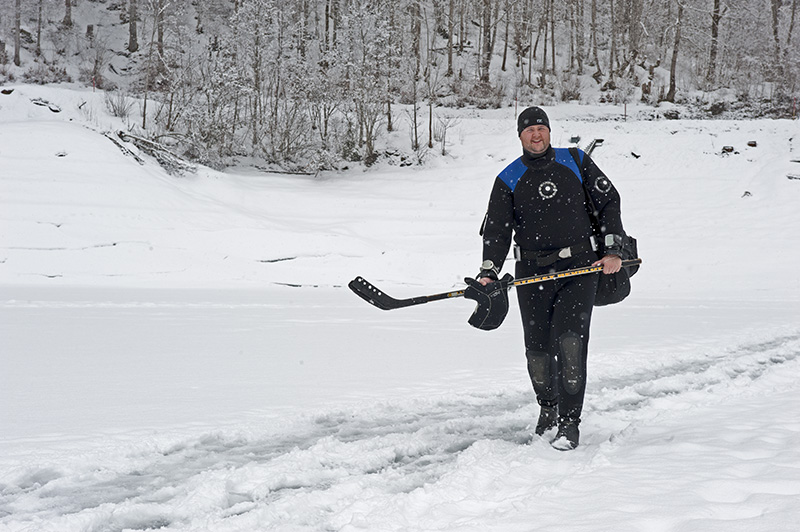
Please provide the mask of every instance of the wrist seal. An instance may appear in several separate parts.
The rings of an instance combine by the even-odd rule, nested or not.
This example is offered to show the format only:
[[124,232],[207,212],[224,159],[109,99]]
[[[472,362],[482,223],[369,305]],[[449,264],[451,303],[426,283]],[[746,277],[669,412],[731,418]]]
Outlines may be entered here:
[[488,277],[496,281],[499,277],[499,269],[494,265],[493,261],[487,259],[482,262],[480,271],[477,277],[479,279],[483,277]]
[[614,254],[622,257],[623,249],[623,244],[624,240],[622,235],[609,233],[604,235],[602,243],[603,244],[602,251],[606,254]]

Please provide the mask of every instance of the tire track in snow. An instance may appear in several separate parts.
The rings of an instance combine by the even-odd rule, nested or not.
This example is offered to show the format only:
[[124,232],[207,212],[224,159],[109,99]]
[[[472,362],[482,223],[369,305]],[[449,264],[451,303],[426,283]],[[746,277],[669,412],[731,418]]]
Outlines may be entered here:
[[[200,514],[219,522],[231,519],[247,519],[248,514],[258,514],[259,522],[304,524],[318,530],[337,510],[359,499],[359,492],[404,493],[434,482],[450,471],[459,455],[478,441],[495,440],[524,445],[531,440],[532,425],[538,412],[530,390],[494,394],[468,394],[446,399],[419,398],[402,403],[380,404],[310,415],[268,434],[233,434],[222,432],[162,447],[150,443],[108,468],[88,456],[67,468],[54,463],[19,467],[0,482],[0,525],[16,531],[33,525],[37,530],[63,530],[184,529]],[[586,414],[626,420],[627,428],[615,429],[603,440],[623,445],[629,427],[646,421],[659,413],[654,401],[699,391],[710,391],[717,400],[742,382],[755,381],[772,368],[800,358],[800,332],[703,354],[667,365],[593,383],[587,395]],[[602,462],[594,463],[595,452],[589,452],[573,468],[603,467]],[[552,479],[546,489],[556,489],[559,479]]]

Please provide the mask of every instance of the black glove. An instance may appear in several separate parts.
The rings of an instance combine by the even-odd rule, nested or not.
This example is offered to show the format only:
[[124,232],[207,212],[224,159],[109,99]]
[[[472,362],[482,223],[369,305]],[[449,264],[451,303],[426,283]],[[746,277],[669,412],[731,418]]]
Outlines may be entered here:
[[466,288],[464,294],[464,298],[475,300],[478,304],[467,322],[472,326],[483,330],[493,330],[500,326],[506,317],[509,305],[507,293],[514,277],[507,273],[501,280],[490,283],[485,286],[475,279],[465,278]]

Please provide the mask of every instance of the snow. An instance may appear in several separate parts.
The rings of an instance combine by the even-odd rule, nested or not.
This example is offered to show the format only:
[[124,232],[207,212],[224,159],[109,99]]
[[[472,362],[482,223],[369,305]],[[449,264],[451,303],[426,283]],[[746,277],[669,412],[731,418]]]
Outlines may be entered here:
[[[503,531],[771,531],[795,529],[800,513],[800,280],[794,269],[800,258],[800,182],[785,177],[797,169],[799,123],[785,120],[725,121],[647,121],[653,110],[629,106],[624,121],[619,108],[571,105],[549,108],[555,145],[567,145],[571,136],[606,139],[593,156],[622,193],[625,226],[638,240],[644,264],[633,280],[634,292],[622,305],[595,309],[581,446],[565,454],[531,433],[538,411],[527,377],[515,301],[504,326],[488,334],[466,325],[473,303],[459,298],[386,313],[368,305],[345,288],[359,274],[397,298],[457,289],[480,261],[479,228],[494,175],[518,154],[513,107],[490,111],[462,110],[446,156],[430,156],[424,166],[403,168],[388,163],[314,177],[268,174],[249,169],[170,176],[146,155],[141,166],[101,134],[128,126],[106,114],[102,94],[78,89],[18,85],[0,103],[0,531]],[[385,143],[404,149],[408,133],[399,131],[386,135]],[[37,97],[58,106],[60,112],[30,102]]]

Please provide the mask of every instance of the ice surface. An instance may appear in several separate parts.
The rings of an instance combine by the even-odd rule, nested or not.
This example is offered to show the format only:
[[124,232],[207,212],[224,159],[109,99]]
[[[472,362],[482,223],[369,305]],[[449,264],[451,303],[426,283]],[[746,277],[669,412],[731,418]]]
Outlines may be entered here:
[[[564,106],[550,109],[554,144],[564,145],[571,136],[606,139],[593,157],[622,193],[625,226],[638,240],[644,262],[626,303],[595,310],[580,448],[563,454],[532,434],[538,412],[524,368],[521,329],[514,300],[506,324],[490,334],[466,325],[473,303],[459,298],[386,313],[368,305],[345,288],[359,274],[397,298],[458,289],[480,264],[480,226],[493,177],[518,154],[512,110],[464,111],[448,157],[433,158],[422,168],[377,167],[309,178],[244,171],[169,177],[150,158],[141,166],[99,133],[125,127],[105,114],[100,93],[49,87],[18,86],[0,100],[0,531],[22,531],[503,531],[793,531],[800,516],[800,278],[794,269],[800,258],[800,185],[785,177],[796,154],[797,121],[621,121],[612,107]],[[30,102],[39,97],[63,109],[58,115]],[[407,142],[401,131],[386,136],[397,147]],[[740,154],[721,155],[722,145],[735,145]]]

